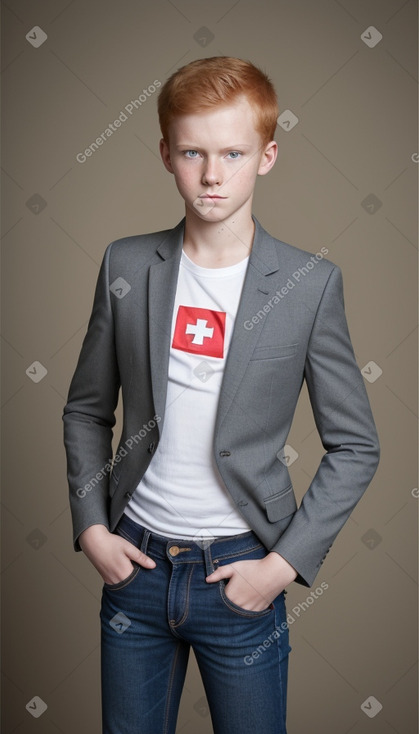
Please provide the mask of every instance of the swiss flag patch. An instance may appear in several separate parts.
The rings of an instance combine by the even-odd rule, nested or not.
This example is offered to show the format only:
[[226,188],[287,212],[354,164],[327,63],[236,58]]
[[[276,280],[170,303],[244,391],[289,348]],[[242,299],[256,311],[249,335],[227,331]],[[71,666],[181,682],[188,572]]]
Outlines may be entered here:
[[222,358],[224,353],[224,345],[226,313],[224,312],[188,306],[179,306],[177,315],[172,347],[182,351],[213,357]]

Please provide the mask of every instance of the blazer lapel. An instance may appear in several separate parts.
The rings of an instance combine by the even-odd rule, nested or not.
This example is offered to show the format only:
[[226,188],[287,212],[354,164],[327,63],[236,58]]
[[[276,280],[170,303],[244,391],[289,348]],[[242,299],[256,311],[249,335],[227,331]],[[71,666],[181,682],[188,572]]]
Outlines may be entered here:
[[252,321],[252,317],[264,306],[273,294],[274,287],[270,285],[268,275],[279,270],[279,266],[277,254],[273,239],[262,227],[256,218],[252,217],[255,223],[255,233],[248,265],[226,362],[220,393],[215,429],[216,433],[221,425],[238,388],[264,324],[263,318],[250,329],[246,329],[244,324]]
[[182,251],[185,218],[183,218],[156,250],[162,261],[150,267],[148,300],[149,314],[149,334],[150,356],[153,398],[156,415],[164,417],[168,377],[168,367],[170,351],[171,326],[180,260]]

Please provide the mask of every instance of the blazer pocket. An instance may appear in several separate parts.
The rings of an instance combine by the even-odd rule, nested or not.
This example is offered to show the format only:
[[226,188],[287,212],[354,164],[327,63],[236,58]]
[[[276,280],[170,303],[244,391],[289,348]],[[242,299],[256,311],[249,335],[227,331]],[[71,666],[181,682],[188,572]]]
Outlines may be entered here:
[[260,347],[256,347],[251,358],[251,361],[258,360],[264,360],[281,358],[295,355],[297,350],[298,344],[290,344],[292,345],[272,346]]
[[289,487],[269,497],[264,500],[267,515],[269,522],[276,522],[295,512],[297,508],[297,504],[292,486],[290,485]]

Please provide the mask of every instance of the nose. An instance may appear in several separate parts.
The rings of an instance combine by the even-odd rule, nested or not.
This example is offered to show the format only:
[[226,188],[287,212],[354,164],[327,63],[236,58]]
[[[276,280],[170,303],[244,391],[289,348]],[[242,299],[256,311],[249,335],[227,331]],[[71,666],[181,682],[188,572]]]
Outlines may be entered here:
[[217,184],[221,184],[222,176],[220,168],[216,161],[212,158],[208,157],[203,171],[202,180],[203,185],[211,186]]

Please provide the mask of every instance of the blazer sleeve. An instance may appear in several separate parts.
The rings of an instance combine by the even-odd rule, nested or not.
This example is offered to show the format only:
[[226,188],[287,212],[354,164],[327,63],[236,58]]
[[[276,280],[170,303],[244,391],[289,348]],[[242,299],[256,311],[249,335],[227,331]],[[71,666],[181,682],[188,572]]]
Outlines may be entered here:
[[356,362],[345,317],[341,270],[335,265],[329,277],[317,310],[308,345],[304,372],[316,425],[325,451],[317,471],[290,524],[277,543],[272,549],[282,555],[298,571],[297,582],[311,586],[331,545],[373,477],[379,461],[379,441],[363,379]]
[[109,286],[109,264],[112,244],[107,247],[99,272],[92,311],[75,372],[70,385],[67,403],[63,411],[64,441],[67,459],[67,471],[73,527],[74,550],[81,551],[78,538],[82,531],[94,524],[103,524],[109,528],[108,511],[108,489],[111,466],[113,429],[120,385],[120,379],[115,347],[114,328]]

